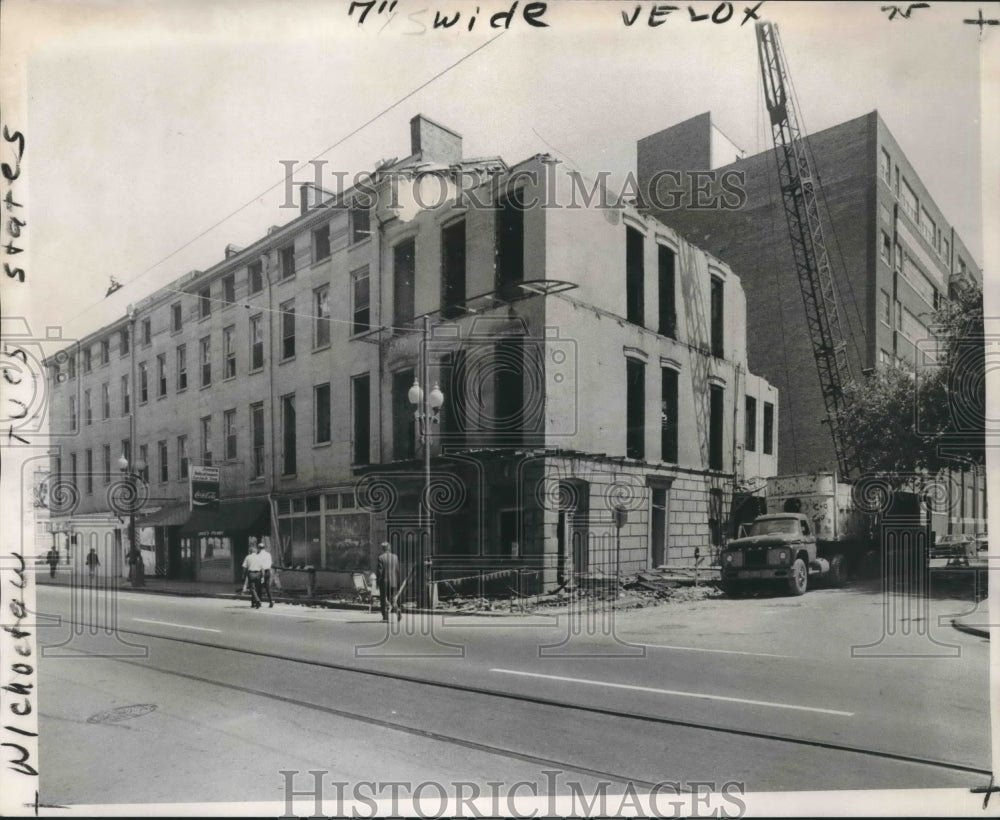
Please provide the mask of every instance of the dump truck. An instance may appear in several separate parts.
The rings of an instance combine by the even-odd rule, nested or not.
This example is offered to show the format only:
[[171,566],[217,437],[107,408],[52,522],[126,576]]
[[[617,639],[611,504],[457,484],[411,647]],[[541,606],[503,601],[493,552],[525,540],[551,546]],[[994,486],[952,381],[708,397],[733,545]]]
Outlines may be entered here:
[[[724,591],[733,592],[749,582],[773,581],[784,585],[791,595],[803,595],[813,582],[822,580],[829,586],[840,586],[857,573],[875,574],[881,567],[903,563],[911,566],[923,564],[923,557],[916,555],[931,539],[919,497],[913,493],[894,491],[885,495],[886,503],[880,505],[877,498],[869,498],[871,509],[858,507],[852,485],[838,481],[835,473],[805,474],[768,478],[763,499],[766,512],[739,526],[738,537],[728,542],[720,554],[721,578]],[[906,537],[886,539],[882,524],[889,520],[899,525],[892,533],[905,533]],[[893,550],[892,562],[883,561],[885,549]],[[907,560],[900,562],[903,550],[909,554]]]

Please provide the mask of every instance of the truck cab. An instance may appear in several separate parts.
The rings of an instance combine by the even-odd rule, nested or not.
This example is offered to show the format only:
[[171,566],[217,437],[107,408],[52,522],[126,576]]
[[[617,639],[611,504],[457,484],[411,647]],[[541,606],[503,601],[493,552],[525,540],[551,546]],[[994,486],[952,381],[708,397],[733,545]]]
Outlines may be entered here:
[[823,572],[830,568],[817,558],[817,538],[810,521],[804,514],[787,512],[760,516],[755,519],[746,535],[729,542],[720,557],[722,583],[724,591],[733,592],[742,581],[778,580],[786,582],[790,594],[801,595],[807,590],[809,572]]

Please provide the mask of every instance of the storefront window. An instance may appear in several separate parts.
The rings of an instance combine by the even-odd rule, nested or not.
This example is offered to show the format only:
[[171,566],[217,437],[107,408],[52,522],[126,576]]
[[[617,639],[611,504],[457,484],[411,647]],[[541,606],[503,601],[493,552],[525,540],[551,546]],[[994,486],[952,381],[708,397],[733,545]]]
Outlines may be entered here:
[[326,568],[336,570],[352,571],[369,569],[370,541],[370,517],[366,514],[337,514],[326,516]]

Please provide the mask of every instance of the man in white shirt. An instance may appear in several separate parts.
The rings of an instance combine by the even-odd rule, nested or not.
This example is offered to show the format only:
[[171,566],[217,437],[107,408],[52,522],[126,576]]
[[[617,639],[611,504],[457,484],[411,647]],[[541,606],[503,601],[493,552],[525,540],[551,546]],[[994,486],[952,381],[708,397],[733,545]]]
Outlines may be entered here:
[[250,550],[243,563],[247,585],[251,593],[252,600],[251,605],[252,608],[261,608],[260,596],[263,577],[264,561],[259,552],[259,546],[255,545],[251,545]]
[[260,541],[258,554],[262,561],[263,568],[262,589],[269,602],[269,608],[273,608],[273,601],[271,591],[271,581],[273,562],[272,557],[264,542]]

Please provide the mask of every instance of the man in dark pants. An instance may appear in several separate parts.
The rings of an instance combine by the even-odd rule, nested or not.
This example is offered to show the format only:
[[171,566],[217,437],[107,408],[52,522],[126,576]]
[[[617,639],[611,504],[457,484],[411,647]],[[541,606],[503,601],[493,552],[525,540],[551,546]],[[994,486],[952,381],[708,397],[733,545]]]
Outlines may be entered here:
[[50,567],[50,577],[55,577],[59,558],[59,554],[57,549],[54,546],[47,554],[47,561]]
[[403,617],[401,611],[393,600],[399,588],[400,578],[400,566],[398,557],[393,553],[389,542],[381,542],[382,551],[377,560],[376,572],[380,595],[380,608],[383,621],[388,621],[390,611],[395,610],[398,621]]

